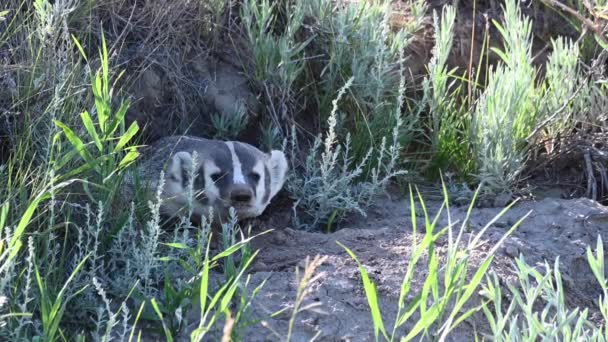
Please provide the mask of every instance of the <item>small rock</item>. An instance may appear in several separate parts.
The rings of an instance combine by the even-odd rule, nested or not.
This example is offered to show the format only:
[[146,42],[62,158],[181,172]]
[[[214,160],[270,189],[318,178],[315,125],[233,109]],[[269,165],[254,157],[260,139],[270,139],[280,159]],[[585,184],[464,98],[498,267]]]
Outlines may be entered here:
[[493,225],[498,228],[506,228],[508,227],[508,223],[504,221],[496,221]]
[[512,245],[508,245],[505,249],[505,253],[509,256],[513,258],[514,258],[518,257],[519,253],[519,249],[516,246]]
[[278,230],[274,232],[273,237],[274,242],[279,245],[284,244],[287,242],[288,238],[287,234],[285,234],[285,232],[281,230]]
[[512,198],[512,194],[510,193],[501,193],[494,198],[494,203],[493,201],[494,207],[505,207],[511,202]]

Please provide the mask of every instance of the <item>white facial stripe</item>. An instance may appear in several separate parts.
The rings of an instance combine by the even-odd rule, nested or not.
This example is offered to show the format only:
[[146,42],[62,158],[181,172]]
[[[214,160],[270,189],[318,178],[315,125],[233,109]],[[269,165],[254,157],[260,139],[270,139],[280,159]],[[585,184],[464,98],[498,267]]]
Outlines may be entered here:
[[233,168],[233,182],[236,184],[246,184],[246,182],[244,176],[242,172],[242,166],[238,157],[235,151],[233,142],[226,142],[227,145],[230,151],[232,160]]
[[207,196],[212,203],[219,197],[219,190],[217,186],[211,177],[211,175],[220,171],[221,171],[219,167],[211,160],[207,160],[203,165],[204,170],[205,184],[205,191]]
[[253,169],[256,173],[260,175],[260,178],[256,185],[256,203],[258,206],[262,206],[266,203],[262,203],[263,200],[265,196],[265,183],[267,175],[266,175],[263,162],[261,161],[257,161]]

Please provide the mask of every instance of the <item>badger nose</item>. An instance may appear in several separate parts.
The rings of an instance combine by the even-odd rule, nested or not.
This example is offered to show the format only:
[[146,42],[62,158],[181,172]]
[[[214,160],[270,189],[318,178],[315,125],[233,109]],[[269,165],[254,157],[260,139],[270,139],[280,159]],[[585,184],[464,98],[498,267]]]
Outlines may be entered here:
[[240,186],[232,189],[230,196],[231,201],[238,203],[245,203],[250,202],[253,196],[253,193],[251,189],[244,187],[240,187]]

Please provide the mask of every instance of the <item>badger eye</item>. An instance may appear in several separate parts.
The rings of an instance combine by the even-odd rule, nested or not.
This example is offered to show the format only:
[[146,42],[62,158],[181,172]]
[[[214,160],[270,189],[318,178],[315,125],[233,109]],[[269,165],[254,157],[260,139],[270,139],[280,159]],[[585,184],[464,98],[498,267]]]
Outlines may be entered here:
[[213,182],[217,182],[221,177],[221,173],[217,172],[212,174],[210,175],[212,176],[210,176]]
[[258,182],[260,180],[261,176],[257,173],[254,172],[250,174],[251,179],[255,182]]

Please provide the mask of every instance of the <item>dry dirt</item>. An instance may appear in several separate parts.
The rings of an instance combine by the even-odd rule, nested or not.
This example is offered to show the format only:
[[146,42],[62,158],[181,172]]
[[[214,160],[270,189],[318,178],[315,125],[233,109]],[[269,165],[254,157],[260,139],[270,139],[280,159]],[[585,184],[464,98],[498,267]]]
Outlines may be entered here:
[[[343,228],[332,234],[300,231],[289,228],[289,214],[280,215],[275,212],[259,222],[258,230],[273,228],[272,232],[254,239],[252,248],[261,250],[251,270],[251,289],[265,280],[265,284],[253,304],[254,316],[263,319],[265,327],[259,324],[247,329],[245,341],[281,341],[271,330],[283,336],[287,333],[290,311],[269,319],[271,313],[292,306],[296,293],[295,267],[302,267],[307,256],[327,255],[326,262],[317,270],[322,276],[312,284],[312,293],[304,304],[320,303],[321,312],[305,312],[298,315],[292,341],[308,341],[317,336],[316,341],[373,341],[373,328],[357,265],[336,242],[341,242],[355,252],[377,286],[386,326],[391,327],[396,312],[400,286],[411,250],[412,228],[410,218],[409,200],[384,198],[372,207],[367,218],[354,217]],[[559,255],[566,293],[566,301],[572,307],[593,307],[601,291],[585,259],[585,249],[590,244],[595,245],[598,234],[608,238],[608,208],[588,199],[545,198],[537,201],[519,202],[489,228],[484,236],[486,243],[473,253],[472,264],[479,265],[489,250],[515,222],[529,212],[529,216],[499,250],[491,268],[507,283],[513,279],[512,266],[514,257],[522,253],[529,264],[540,266],[546,260],[552,263]],[[471,234],[478,232],[500,212],[502,208],[474,208],[470,221]],[[450,335],[453,341],[473,341],[473,331],[485,331],[481,319],[471,319]],[[422,260],[414,281],[413,294],[419,290],[425,275],[426,260]],[[467,207],[452,207],[451,212],[453,221],[465,219]],[[441,202],[426,202],[431,214],[436,213]],[[443,215],[437,228],[447,226],[447,216]],[[445,249],[446,239],[437,244],[440,252]],[[187,340],[191,327],[184,330],[183,340]],[[196,311],[190,318],[197,324]],[[209,340],[220,340],[217,334]],[[423,228],[418,218],[419,229]]]

